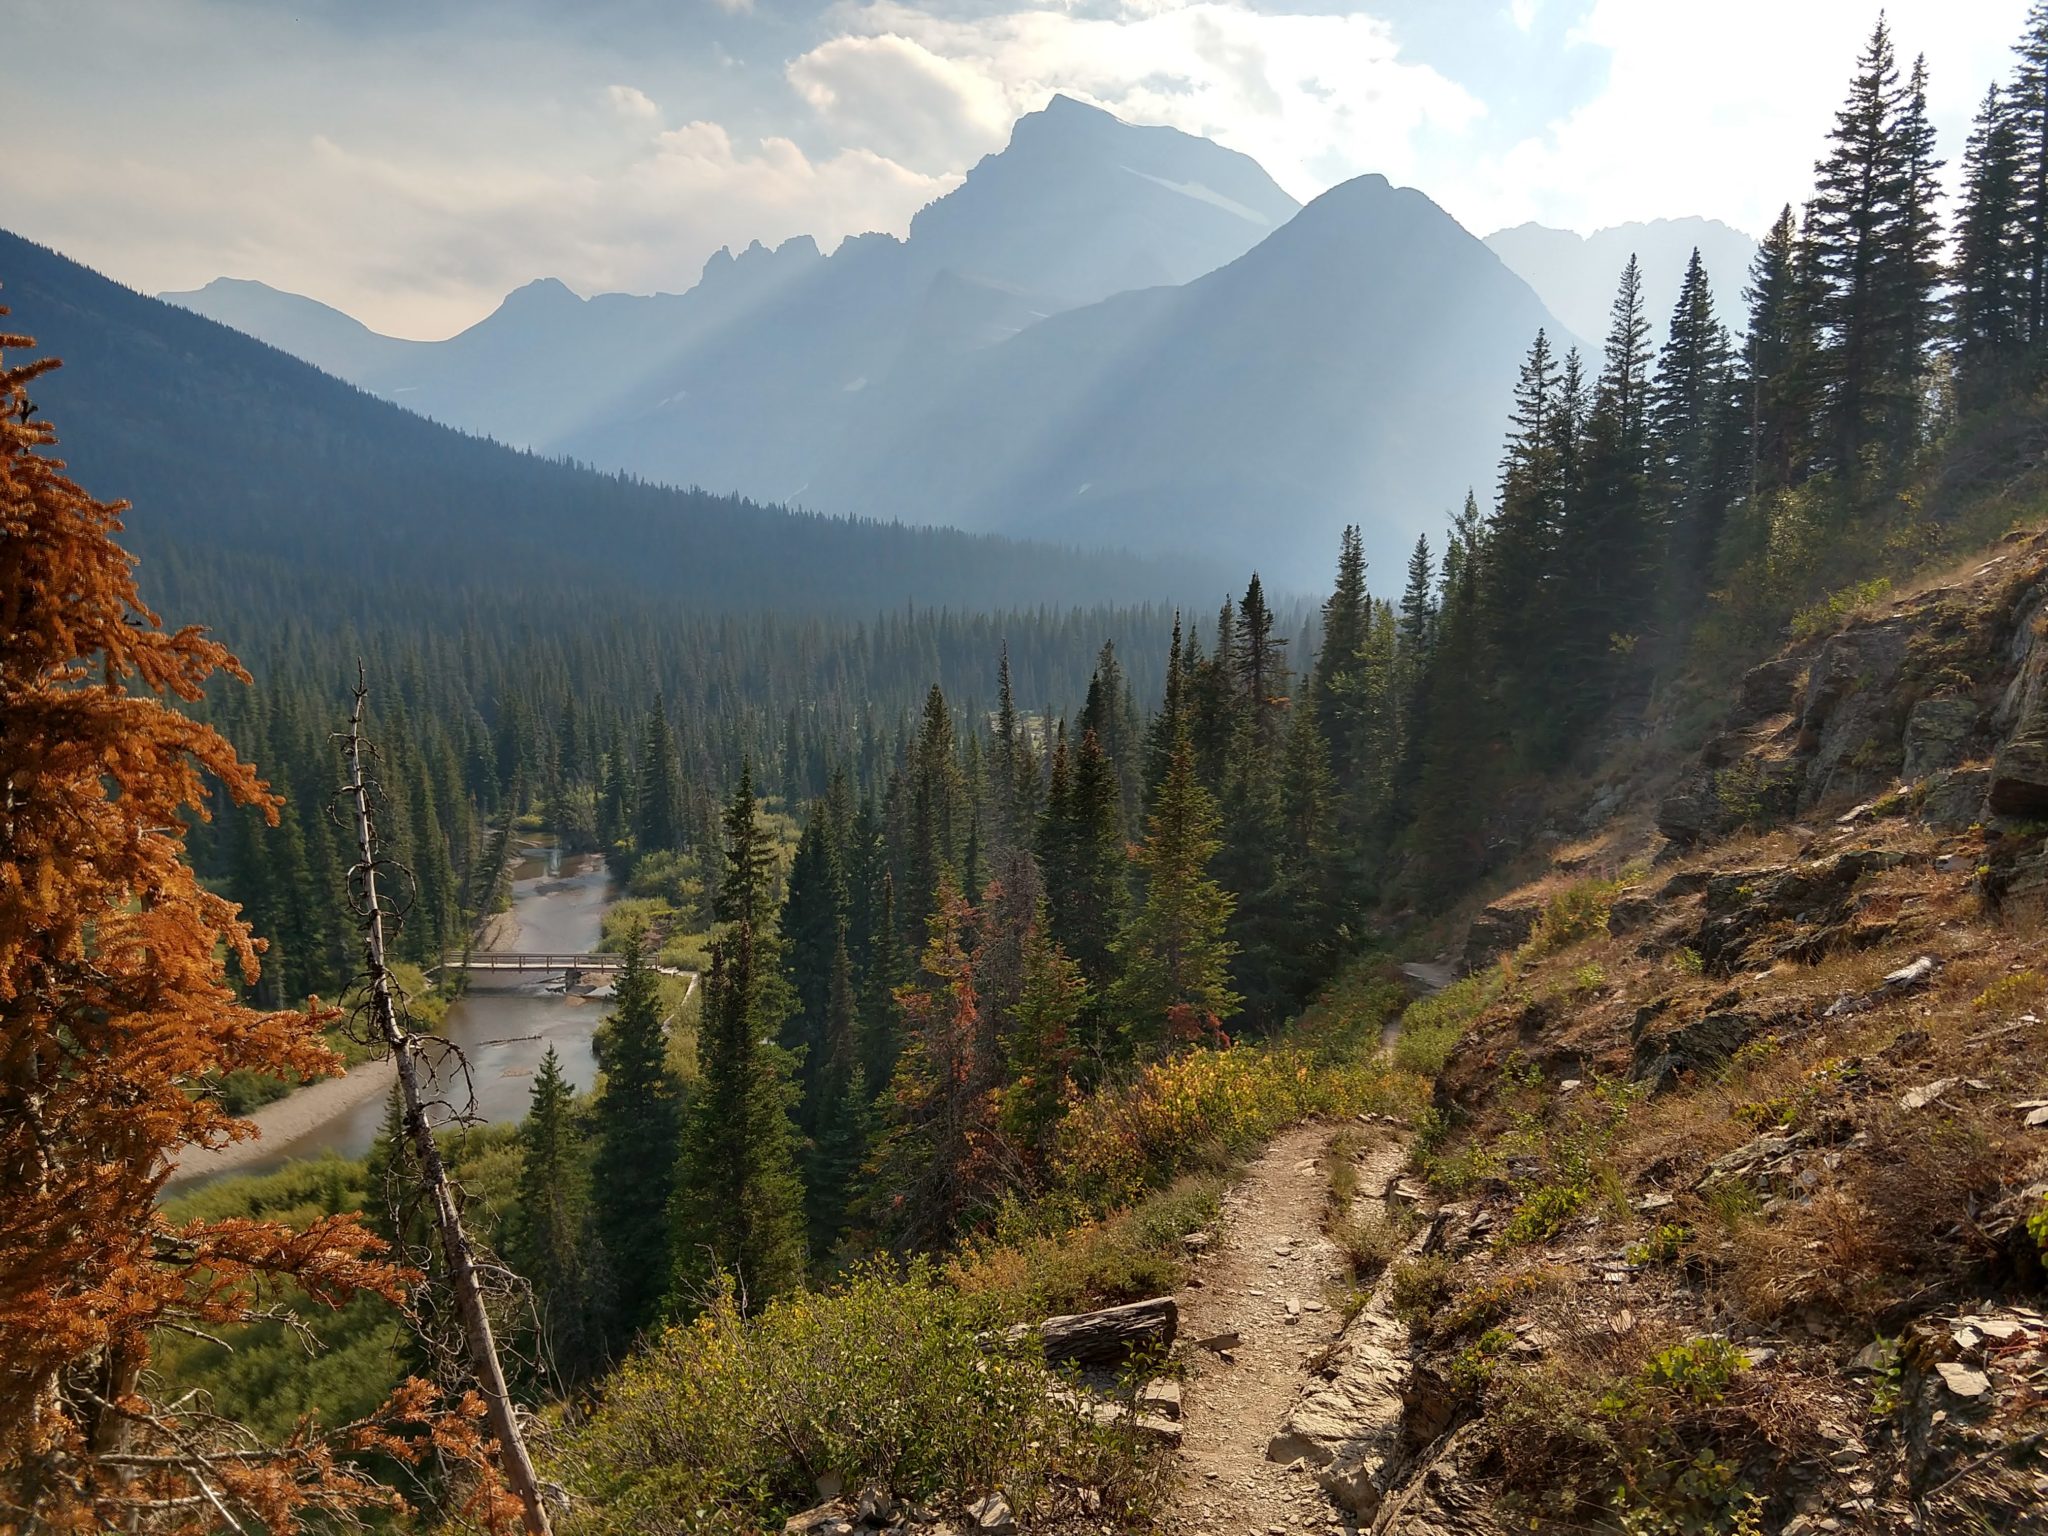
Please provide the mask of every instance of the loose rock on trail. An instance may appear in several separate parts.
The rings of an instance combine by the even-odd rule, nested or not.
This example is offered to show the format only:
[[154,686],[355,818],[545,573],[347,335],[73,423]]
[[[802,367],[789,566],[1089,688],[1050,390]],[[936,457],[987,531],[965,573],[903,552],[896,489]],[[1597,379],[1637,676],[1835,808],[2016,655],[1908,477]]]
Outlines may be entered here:
[[[1292,1532],[1343,1532],[1359,1527],[1319,1484],[1311,1465],[1270,1461],[1267,1452],[1310,1379],[1309,1369],[1342,1333],[1351,1279],[1347,1260],[1324,1230],[1329,1184],[1323,1163],[1338,1128],[1313,1123],[1294,1128],[1272,1142],[1224,1199],[1219,1231],[1202,1251],[1192,1281],[1180,1294],[1183,1336],[1193,1342],[1236,1333],[1234,1347],[1188,1349],[1181,1479],[1168,1507],[1167,1529],[1277,1536]],[[1405,1145],[1389,1128],[1360,1159],[1360,1204],[1386,1188],[1405,1160]]]

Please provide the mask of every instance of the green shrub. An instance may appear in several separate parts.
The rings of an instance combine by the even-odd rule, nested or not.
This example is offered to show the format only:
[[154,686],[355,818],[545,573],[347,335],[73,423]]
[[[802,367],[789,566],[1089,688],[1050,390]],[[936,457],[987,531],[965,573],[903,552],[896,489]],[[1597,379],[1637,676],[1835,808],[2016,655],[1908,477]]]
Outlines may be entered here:
[[1398,1319],[1417,1331],[1425,1330],[1452,1294],[1455,1270],[1449,1261],[1436,1255],[1400,1261],[1394,1266],[1389,1277],[1388,1296],[1390,1308]]
[[1428,1337],[1441,1341],[1492,1328],[1508,1319],[1517,1301],[1558,1284],[1558,1272],[1540,1269],[1498,1276],[1461,1291],[1436,1311],[1424,1330]]
[[1505,1329],[1491,1328],[1453,1358],[1448,1374],[1452,1384],[1466,1394],[1474,1394],[1482,1390],[1492,1377],[1496,1362],[1515,1344],[1515,1336]]
[[1680,1255],[1684,1244],[1692,1239],[1691,1227],[1680,1224],[1661,1224],[1648,1237],[1629,1246],[1625,1255],[1629,1264],[1641,1266],[1674,1262]]
[[1183,1237],[1215,1223],[1225,1180],[1211,1174],[1187,1176],[1127,1209],[1096,1220],[1064,1210],[1056,1199],[1029,1206],[1013,1200],[1001,1208],[991,1234],[970,1239],[946,1266],[947,1279],[964,1293],[985,1299],[1004,1318],[1019,1320],[1141,1299],[1177,1290],[1185,1275]]
[[602,1405],[584,1426],[567,1434],[545,1471],[568,1486],[585,1514],[564,1524],[568,1533],[721,1532],[778,1527],[787,1515],[815,1503],[818,1478],[835,1474],[849,1491],[874,1484],[920,1502],[957,1506],[982,1490],[1001,1489],[1026,1521],[1051,1501],[1055,1480],[1105,1490],[1101,1522],[1131,1523],[1144,1489],[1139,1450],[1129,1433],[1096,1426],[1050,1396],[1060,1380],[1030,1353],[991,1342],[992,1312],[917,1266],[905,1277],[864,1269],[830,1292],[799,1294],[746,1317],[729,1291],[690,1326],[670,1329],[633,1357],[609,1383]]
[[1607,932],[1610,907],[1614,896],[1622,889],[1619,882],[1589,878],[1552,893],[1525,949],[1526,953],[1535,956],[1553,953]]
[[1488,968],[1451,984],[1433,996],[1413,1002],[1403,1013],[1393,1052],[1393,1063],[1398,1069],[1431,1079],[1440,1072],[1461,1038],[1499,994],[1504,980],[1498,968]]
[[1802,641],[1838,629],[1857,610],[1881,601],[1891,593],[1894,585],[1889,577],[1876,577],[1834,592],[1795,612],[1789,623],[1794,638]]
[[1587,1184],[1542,1184],[1530,1190],[1519,1203],[1502,1231],[1501,1242],[1507,1246],[1518,1246],[1546,1240],[1560,1230],[1586,1203],[1591,1191]]
[[1654,1390],[1676,1392],[1699,1406],[1718,1404],[1747,1361],[1740,1350],[1723,1338],[1703,1337],[1669,1347],[1655,1355],[1639,1375],[1640,1385]]
[[1410,1233],[1410,1223],[1383,1206],[1375,1206],[1356,1216],[1342,1216],[1332,1220],[1329,1235],[1347,1261],[1354,1279],[1367,1280],[1375,1277],[1389,1265],[1405,1246]]

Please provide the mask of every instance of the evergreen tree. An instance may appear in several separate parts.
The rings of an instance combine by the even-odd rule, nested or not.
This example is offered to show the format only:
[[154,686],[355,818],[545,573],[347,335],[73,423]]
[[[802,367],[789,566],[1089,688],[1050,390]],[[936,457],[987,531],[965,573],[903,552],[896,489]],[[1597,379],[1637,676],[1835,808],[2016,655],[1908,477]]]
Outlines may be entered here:
[[1560,453],[1558,369],[1546,332],[1539,330],[1518,372],[1491,536],[1496,553],[1485,598],[1489,631],[1495,638],[1510,688],[1533,714],[1546,708],[1551,694],[1546,672],[1557,616],[1554,589],[1565,512],[1566,488]]
[[1791,208],[1787,205],[1759,246],[1744,294],[1749,310],[1746,340],[1741,359],[1744,388],[1742,407],[1749,419],[1749,503],[1754,516],[1760,493],[1791,487],[1804,479],[1813,458],[1820,411],[1816,327],[1808,246],[1803,242]]
[[1180,613],[1176,610],[1170,645],[1163,696],[1160,707],[1147,728],[1145,752],[1145,807],[1148,812],[1165,777],[1175,744],[1183,733],[1191,729],[1189,693],[1192,681],[1185,647]]
[[801,1097],[799,1124],[807,1134],[813,1133],[830,1097],[821,1087],[827,1066],[826,1037],[832,978],[838,951],[844,947],[849,910],[849,893],[830,806],[822,801],[814,805],[800,836],[788,878],[781,923],[785,969],[796,1002],[783,1033],[783,1044],[797,1062]]
[[935,683],[928,692],[919,729],[909,760],[907,847],[899,887],[899,920],[909,932],[919,931],[935,906],[940,889],[949,880],[958,880],[961,839],[967,827],[952,717],[941,690]]
[[[1131,691],[1112,641],[1103,642],[1080,719],[1082,734],[1094,733],[1103,753],[1116,770],[1118,779],[1120,832],[1127,838],[1136,832],[1143,790],[1142,728]],[[966,891],[971,900],[976,895],[970,885]]]
[[[1063,743],[1056,751],[1053,792],[1041,824],[1040,857],[1047,889],[1053,894],[1053,937],[1078,965],[1097,996],[1104,995],[1114,973],[1114,941],[1124,919],[1128,898],[1128,863],[1121,825],[1121,787],[1118,775],[1092,732],[1084,734],[1069,766]],[[1091,1043],[1099,1050],[1109,1043],[1099,1030]]]
[[1529,728],[1540,759],[1554,760],[1572,745],[1581,722],[1606,704],[1617,655],[1627,652],[1650,618],[1662,554],[1659,521],[1648,493],[1650,426],[1648,322],[1643,308],[1640,267],[1633,255],[1623,272],[1612,311],[1603,364],[1586,419],[1583,483],[1576,489],[1562,533],[1558,633],[1549,649],[1561,668],[1556,704]]
[[1290,690],[1289,674],[1285,656],[1286,638],[1277,634],[1275,617],[1265,599],[1261,579],[1254,573],[1240,602],[1236,632],[1238,675],[1243,692],[1241,718],[1252,732],[1251,750],[1262,760],[1272,759],[1285,736]]
[[1893,126],[1900,180],[1898,223],[1888,249],[1886,294],[1888,305],[1884,338],[1888,353],[1883,370],[1887,386],[1886,440],[1898,466],[1903,466],[1924,430],[1929,350],[1937,337],[1941,304],[1938,291],[1943,278],[1942,239],[1938,209],[1942,191],[1937,174],[1943,163],[1936,155],[1936,137],[1927,109],[1927,74],[1924,56],[1915,57]]
[[1006,1043],[1004,1084],[1000,1091],[999,1120],[1005,1132],[1032,1158],[1042,1160],[1073,1091],[1073,1076],[1078,1054],[1078,1030],[1092,1002],[1085,976],[1052,937],[1042,893],[1023,938],[1021,987],[1013,1011],[1014,1024]]
[[1240,681],[1235,603],[1226,598],[1218,612],[1213,649],[1207,657],[1194,662],[1191,695],[1191,736],[1198,772],[1204,785],[1214,793],[1222,787],[1226,764],[1238,736],[1244,695]]
[[1873,473],[1888,477],[1902,470],[1914,446],[1919,412],[1921,358],[1916,344],[1931,331],[1934,224],[1932,139],[1925,117],[1924,72],[1916,65],[1912,82],[1902,89],[1888,25],[1881,16],[1861,57],[1830,138],[1831,150],[1817,166],[1809,236],[1828,394],[1828,462],[1853,492]]
[[2016,206],[2019,235],[2020,274],[2023,285],[2023,343],[2030,351],[2033,366],[2038,370],[2048,335],[2048,0],[2032,0],[2017,50],[2019,64],[2010,94],[2019,171]]
[[1957,227],[1951,318],[1960,388],[1973,404],[1995,397],[2009,387],[2019,367],[2021,341],[2025,332],[2027,284],[2020,214],[2022,166],[2018,116],[1995,84],[1989,88],[1974,125],[1963,160],[1961,206]]
[[865,1082],[874,1093],[885,1091],[893,1076],[900,1049],[899,1013],[894,995],[903,978],[899,949],[895,941],[896,919],[893,879],[885,871],[877,904],[875,935],[860,981],[857,1020],[857,1059]]
[[1337,761],[1346,761],[1350,755],[1340,719],[1340,690],[1364,643],[1368,624],[1366,570],[1360,528],[1355,523],[1343,529],[1335,587],[1322,608],[1321,644],[1310,682],[1309,694],[1317,724]]
[[1723,417],[1729,402],[1729,349],[1726,335],[1715,316],[1711,288],[1697,247],[1689,261],[1659,363],[1651,401],[1654,489],[1666,506],[1667,542],[1664,580],[1667,614],[1680,623],[1687,621],[1705,599],[1706,581],[1726,511],[1725,482],[1717,456],[1724,435]]
[[790,1117],[797,1101],[788,1054],[774,1041],[792,1006],[771,923],[773,851],[759,817],[750,773],[743,770],[723,821],[725,868],[717,903],[722,926],[712,943],[699,1030],[699,1077],[690,1107],[673,1204],[675,1308],[686,1313],[705,1299],[720,1274],[731,1274],[751,1300],[766,1300],[800,1286],[805,1271],[803,1195],[796,1169],[796,1133]]
[[1191,743],[1183,740],[1176,748],[1138,856],[1144,879],[1144,896],[1115,944],[1120,971],[1108,999],[1131,1050],[1142,1058],[1156,1058],[1184,1045],[1214,1039],[1236,1011],[1240,1000],[1228,983],[1232,947],[1223,934],[1235,903],[1207,870],[1219,847],[1217,810],[1196,776]]
[[667,1065],[667,1039],[660,1012],[657,974],[647,965],[638,934],[628,938],[623,965],[613,985],[613,1006],[603,1039],[603,1079],[594,1108],[595,1142],[592,1161],[592,1224],[615,1277],[614,1315],[607,1333],[613,1353],[658,1317],[668,1285],[670,1253],[667,1218],[680,1135],[681,1087]]
[[602,1362],[592,1320],[600,1267],[593,1262],[593,1236],[588,1227],[587,1194],[581,1140],[575,1123],[574,1090],[562,1074],[557,1054],[551,1045],[534,1077],[527,1115],[517,1130],[521,1162],[507,1245],[508,1258],[532,1286],[540,1328],[540,1361],[558,1389],[585,1380]]
[[643,725],[634,827],[635,853],[680,850],[686,846],[683,773],[674,735],[662,699],[658,695]]

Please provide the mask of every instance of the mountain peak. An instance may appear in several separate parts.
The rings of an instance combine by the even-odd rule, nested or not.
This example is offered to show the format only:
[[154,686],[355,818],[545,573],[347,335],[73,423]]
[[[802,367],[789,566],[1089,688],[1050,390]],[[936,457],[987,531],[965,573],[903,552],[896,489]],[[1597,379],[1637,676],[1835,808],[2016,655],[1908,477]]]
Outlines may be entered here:
[[1020,131],[1030,131],[1044,127],[1075,127],[1113,125],[1127,128],[1132,126],[1108,110],[1056,91],[1041,110],[1021,116],[1013,127],[1013,136]]
[[1125,289],[1181,284],[1236,258],[1295,214],[1299,205],[1251,159],[1174,127],[1128,123],[1103,108],[1057,93],[1041,109],[1017,120],[1006,148],[979,161],[958,188],[921,211],[912,222],[909,243],[928,272],[953,269],[1065,306],[1087,303]]
[[532,310],[582,305],[584,300],[557,277],[537,278],[508,293],[500,306],[500,311],[515,310]]

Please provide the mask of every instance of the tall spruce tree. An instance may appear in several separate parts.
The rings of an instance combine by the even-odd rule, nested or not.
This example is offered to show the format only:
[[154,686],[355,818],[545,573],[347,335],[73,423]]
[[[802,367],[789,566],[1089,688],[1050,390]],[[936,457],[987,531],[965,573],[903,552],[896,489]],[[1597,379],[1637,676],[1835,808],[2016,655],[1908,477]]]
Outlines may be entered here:
[[686,845],[683,775],[676,740],[662,700],[658,695],[643,724],[633,830],[636,853],[680,850]]
[[1207,871],[1219,847],[1217,809],[1196,775],[1192,745],[1184,738],[1176,747],[1138,856],[1144,879],[1144,896],[1114,946],[1121,969],[1108,999],[1130,1051],[1142,1059],[1156,1059],[1173,1049],[1215,1038],[1241,1001],[1228,984],[1232,947],[1223,934],[1233,909],[1233,898]]
[[2017,201],[2020,266],[2023,289],[2023,344],[2030,349],[2031,365],[2038,370],[2048,338],[2048,0],[2032,0],[2017,49],[2019,63],[2010,93],[2019,170]]
[[1658,364],[1651,405],[1654,493],[1663,501],[1667,526],[1664,584],[1668,620],[1680,624],[1689,620],[1705,599],[1706,582],[1726,511],[1726,481],[1718,458],[1729,399],[1729,344],[1715,313],[1711,289],[1698,248],[1691,255]]
[[803,1197],[796,1161],[797,1136],[791,1117],[796,1098],[789,1056],[775,1041],[793,1003],[779,966],[779,945],[772,926],[774,851],[759,817],[750,771],[743,769],[723,821],[725,871],[717,899],[721,927],[712,943],[699,1028],[699,1074],[685,1129],[683,1152],[673,1198],[673,1310],[689,1314],[709,1297],[720,1275],[730,1275],[750,1301],[764,1301],[800,1286],[805,1268]]
[[1958,219],[1950,314],[1959,388],[1970,405],[2002,396],[2020,374],[2021,345],[2026,325],[2027,280],[2020,203],[2023,170],[2018,116],[2010,99],[1995,84],[1989,87],[1972,129],[1962,164],[1961,208]]
[[[1040,852],[1046,885],[1057,897],[1052,910],[1053,933],[1062,948],[1080,967],[1095,995],[1104,996],[1115,974],[1114,942],[1128,907],[1128,863],[1122,827],[1120,779],[1093,732],[1084,733],[1067,771],[1064,793],[1056,791],[1043,819]],[[1110,1044],[1106,1034],[1097,1028],[1090,1043],[1100,1052]]]
[[670,1278],[668,1213],[680,1140],[681,1086],[667,1066],[667,1041],[660,1010],[657,974],[647,965],[639,934],[627,939],[624,963],[613,985],[613,1008],[604,1038],[603,1081],[594,1107],[595,1143],[591,1172],[593,1225],[613,1272],[615,1312],[606,1331],[613,1353],[659,1316]]
[[1910,97],[1900,86],[1898,66],[1888,25],[1881,15],[1857,64],[1845,102],[1829,135],[1830,149],[1817,166],[1809,233],[1828,392],[1827,463],[1853,493],[1871,478],[1897,471],[1911,446],[1892,439],[1903,403],[1915,390],[1918,359],[1905,357],[1901,325],[1916,303],[1918,218],[1918,146],[1901,127],[1902,109],[1910,114]]
[[1004,1043],[1004,1082],[999,1092],[999,1124],[1028,1157],[1041,1166],[1074,1089],[1074,1072],[1080,1049],[1078,1033],[1092,1001],[1085,976],[1052,937],[1043,892],[1023,939],[1021,984],[1013,1012],[1013,1026]]
[[551,1044],[534,1078],[527,1115],[519,1127],[520,1170],[508,1239],[508,1258],[532,1286],[540,1330],[540,1361],[557,1391],[584,1381],[604,1363],[596,1316],[601,1309],[603,1262],[589,1223],[588,1190],[583,1148],[576,1121],[574,1089],[562,1073],[558,1055]]
[[1309,693],[1317,723],[1336,760],[1343,762],[1349,755],[1341,718],[1341,686],[1364,643],[1368,621],[1367,606],[1366,565],[1359,526],[1353,523],[1343,530],[1335,586],[1322,608],[1321,643],[1310,682]]
[[1821,407],[1815,313],[1808,247],[1788,204],[1759,245],[1743,295],[1749,310],[1746,337],[1740,358],[1743,381],[1742,408],[1749,418],[1749,511],[1754,518],[1761,494],[1791,487],[1804,479],[1812,462]]
[[783,1044],[797,1062],[801,1096],[798,1125],[812,1135],[833,1095],[822,1087],[829,1057],[826,1047],[831,984],[837,951],[843,946],[849,912],[850,895],[840,850],[842,829],[834,825],[834,808],[822,799],[813,806],[800,836],[789,874],[782,912],[783,958],[795,1005],[784,1027]]

